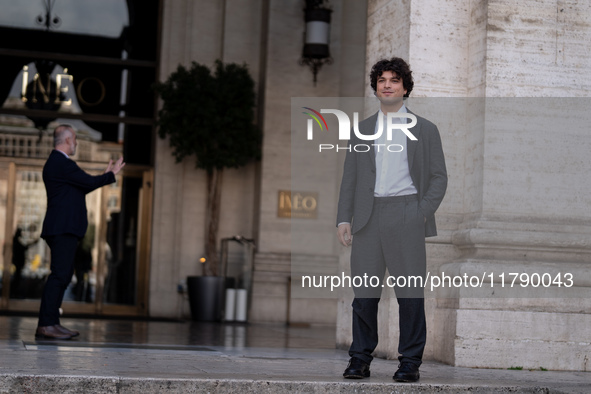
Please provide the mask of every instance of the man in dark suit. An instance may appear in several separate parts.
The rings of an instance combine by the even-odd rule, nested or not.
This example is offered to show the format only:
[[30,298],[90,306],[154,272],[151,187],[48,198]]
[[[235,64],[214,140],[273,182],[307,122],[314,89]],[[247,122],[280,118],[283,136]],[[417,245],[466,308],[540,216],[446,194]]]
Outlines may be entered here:
[[[377,135],[381,123],[384,131],[368,152],[347,151],[338,205],[337,224],[338,239],[345,246],[352,245],[351,258],[351,276],[383,278],[387,267],[390,276],[397,277],[426,276],[425,236],[436,236],[435,212],[443,199],[447,185],[447,174],[440,136],[437,127],[427,120],[413,114],[404,106],[404,97],[408,97],[413,87],[412,73],[407,63],[399,58],[379,60],[373,67],[370,75],[371,85],[380,102],[380,111],[359,124],[359,132],[365,135]],[[401,280],[395,289],[399,307],[399,367],[393,377],[396,381],[409,382],[417,381],[426,339],[423,288],[407,281],[405,286]],[[377,286],[364,284],[354,288],[355,296],[353,303],[353,340],[349,352],[351,358],[343,377],[358,379],[370,376],[371,355],[378,343],[377,320],[378,304],[382,290],[381,283]],[[389,113],[400,113],[398,117],[391,115],[393,123],[406,124],[411,113],[416,118],[417,124],[408,130],[417,140],[412,139],[400,130],[393,130],[391,141],[387,139],[386,127]],[[349,143],[350,148],[362,142],[354,133]]]
[[110,161],[103,175],[92,176],[83,171],[69,156],[75,155],[77,144],[76,133],[72,126],[63,124],[55,128],[53,135],[54,147],[43,169],[43,178],[47,195],[47,210],[41,235],[49,245],[51,252],[51,272],[45,285],[41,301],[38,326],[35,337],[42,338],[69,339],[78,335],[78,331],[72,331],[60,325],[59,311],[65,291],[72,278],[76,251],[78,243],[85,233],[88,225],[85,195],[102,186],[115,182],[115,176],[124,166],[123,157],[114,162]]

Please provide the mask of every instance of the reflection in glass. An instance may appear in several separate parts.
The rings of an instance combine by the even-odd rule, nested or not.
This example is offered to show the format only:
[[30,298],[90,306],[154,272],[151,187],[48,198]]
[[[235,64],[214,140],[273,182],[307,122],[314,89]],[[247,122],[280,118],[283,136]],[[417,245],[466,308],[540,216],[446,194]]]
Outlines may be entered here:
[[39,242],[42,225],[46,207],[46,196],[41,171],[17,171],[15,190],[15,222],[16,226],[13,237],[12,260],[13,266],[11,270],[13,274],[10,293],[12,298],[40,298],[44,281],[49,272],[49,266],[47,260],[49,256],[45,242]]
[[[13,248],[11,289],[10,293],[12,298],[40,299],[44,283],[50,272],[50,254],[46,243],[39,239],[46,208],[46,195],[41,171],[21,170],[17,172],[15,207],[15,219],[16,227],[13,239]],[[121,189],[118,182],[102,191],[101,189],[86,195],[89,225],[85,236],[80,242],[76,253],[74,267],[75,271],[72,281],[65,294],[64,301],[77,301],[91,303],[96,300],[97,280],[97,274],[99,267],[99,256],[104,255],[106,260],[110,260],[109,253],[100,253],[100,246],[98,228],[107,225],[106,219],[100,215],[104,212],[111,217],[119,214]],[[106,152],[107,157],[119,155],[119,153]],[[102,204],[106,205],[109,201],[106,211],[101,210]],[[94,152],[101,152],[96,147]]]
[[[59,113],[78,114],[82,113],[75,90],[72,77],[67,69],[56,63],[43,63],[44,71],[38,69],[39,62],[31,62],[23,66],[13,82],[8,96],[2,105],[2,108],[19,110],[34,109],[48,109],[41,106],[46,105],[51,105],[52,109]],[[0,134],[7,134],[16,132],[20,135],[30,134],[33,138],[25,144],[17,143],[22,145],[33,146],[39,146],[40,141],[33,141],[39,137],[40,129],[46,130],[47,135],[57,124],[66,123],[70,124],[82,135],[93,141],[101,141],[102,133],[90,127],[81,120],[71,119],[43,119],[14,115],[0,115]],[[45,149],[19,154],[10,151],[10,143],[0,141],[0,155],[11,156],[39,157],[46,158],[53,146],[49,146]],[[10,129],[3,126],[13,126]],[[81,158],[86,161],[90,158]]]
[[109,215],[106,248],[108,257],[106,261],[108,270],[105,281],[104,300],[107,303],[134,305],[136,301],[137,255],[137,225],[139,209],[139,204],[142,185],[142,178],[124,177],[121,189],[121,205],[120,212],[112,211]]

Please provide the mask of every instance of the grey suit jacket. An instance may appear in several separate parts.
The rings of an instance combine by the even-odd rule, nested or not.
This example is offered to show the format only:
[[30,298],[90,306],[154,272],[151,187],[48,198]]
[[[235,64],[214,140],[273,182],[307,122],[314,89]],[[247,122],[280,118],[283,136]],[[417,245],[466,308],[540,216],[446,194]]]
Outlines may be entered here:
[[[434,214],[443,199],[447,186],[447,173],[440,135],[436,126],[426,119],[416,115],[418,124],[410,130],[418,141],[414,141],[407,138],[407,153],[411,179],[418,192],[419,208],[427,220],[425,226],[425,237],[437,235],[436,224]],[[352,234],[356,233],[366,225],[371,215],[373,207],[376,176],[375,151],[371,149],[367,152],[356,152],[352,149],[347,153],[344,165],[344,171],[340,191],[337,218],[337,223],[348,222],[352,223]],[[375,126],[378,113],[377,113],[359,123],[359,130],[362,134],[371,135],[375,133]],[[352,132],[349,146],[360,144],[372,145],[373,141],[362,141]]]

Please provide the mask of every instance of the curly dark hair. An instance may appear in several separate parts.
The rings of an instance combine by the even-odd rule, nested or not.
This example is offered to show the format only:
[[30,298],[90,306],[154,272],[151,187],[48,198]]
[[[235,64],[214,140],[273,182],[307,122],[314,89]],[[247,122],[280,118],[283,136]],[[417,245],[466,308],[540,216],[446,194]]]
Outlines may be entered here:
[[402,80],[404,87],[407,91],[404,97],[409,97],[414,85],[412,73],[408,64],[403,59],[396,57],[389,59],[383,59],[374,64],[370,73],[370,83],[372,88],[376,93],[377,83],[377,79],[386,71],[390,71],[397,74]]

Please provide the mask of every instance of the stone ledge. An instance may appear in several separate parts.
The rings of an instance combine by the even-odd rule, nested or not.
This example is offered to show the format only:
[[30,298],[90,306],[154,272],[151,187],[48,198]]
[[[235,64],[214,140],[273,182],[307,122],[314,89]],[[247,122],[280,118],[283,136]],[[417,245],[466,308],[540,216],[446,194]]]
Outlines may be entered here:
[[5,375],[0,377],[0,392],[12,392],[45,393],[49,392],[70,393],[90,392],[95,393],[140,393],[144,394],[165,392],[172,393],[281,393],[289,392],[300,393],[366,393],[370,394],[387,393],[402,393],[406,394],[423,393],[506,393],[544,393],[557,392],[541,386],[529,387],[506,385],[493,386],[489,385],[430,384],[381,383],[361,382],[333,382],[233,379],[170,379],[136,378],[78,376],[40,375]]
[[460,230],[453,233],[452,240],[453,244],[460,248],[471,248],[481,246],[488,246],[515,247],[526,249],[549,251],[557,249],[565,249],[588,253],[591,249],[591,241],[589,237],[589,232],[568,232],[568,233],[556,231],[527,231],[511,230],[509,225],[509,229],[494,229],[476,228]]

